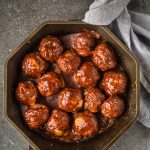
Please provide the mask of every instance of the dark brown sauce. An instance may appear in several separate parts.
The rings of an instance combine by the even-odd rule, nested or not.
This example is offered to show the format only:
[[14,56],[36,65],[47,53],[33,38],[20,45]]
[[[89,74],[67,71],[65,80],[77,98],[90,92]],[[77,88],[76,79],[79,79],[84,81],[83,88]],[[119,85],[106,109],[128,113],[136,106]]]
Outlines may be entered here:
[[[114,121],[113,119],[109,120],[107,120],[103,117],[96,113],[96,115],[98,119],[100,126],[99,124],[99,128],[98,132],[90,137],[85,138],[78,136],[73,133],[71,129],[70,130],[68,135],[64,138],[54,137],[48,133],[45,129],[45,125],[42,126],[38,129],[34,129],[34,131],[42,135],[46,138],[51,139],[49,138],[53,138],[60,141],[71,142],[80,142],[84,140],[86,140],[96,135],[97,134],[101,133],[105,131],[110,127],[112,126]],[[73,80],[73,74],[69,74],[61,73],[60,69],[57,67],[55,63],[53,63],[53,64],[49,62],[49,66],[47,70],[47,72],[52,70],[58,73],[59,74],[61,74],[63,78],[65,83],[65,87],[79,88],[77,87],[79,86],[75,84]],[[37,99],[36,103],[40,103],[45,104],[50,108],[50,111],[55,108],[58,108],[58,96],[57,94],[53,96],[45,97],[44,97],[39,93],[38,99]],[[71,33],[70,35],[66,35],[60,36],[60,38],[62,42],[63,43],[65,48],[68,49],[73,48],[73,47],[72,43],[70,39],[72,37]],[[20,79],[20,81],[31,80],[36,84],[37,84],[37,80],[36,78],[32,78],[24,76],[24,74],[21,74]],[[21,106],[22,114],[24,114],[24,112],[27,107],[28,106],[22,105]],[[90,61],[91,59],[91,57],[86,57],[88,58],[82,58],[82,61]],[[78,34],[74,34],[75,37]]]

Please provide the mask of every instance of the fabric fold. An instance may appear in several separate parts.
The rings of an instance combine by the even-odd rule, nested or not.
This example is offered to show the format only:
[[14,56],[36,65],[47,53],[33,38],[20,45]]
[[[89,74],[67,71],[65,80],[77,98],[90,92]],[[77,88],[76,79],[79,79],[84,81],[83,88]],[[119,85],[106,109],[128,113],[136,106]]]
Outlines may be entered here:
[[146,14],[137,13],[132,11],[128,11],[127,6],[130,0],[95,0],[88,9],[90,10],[86,12],[85,17],[83,21],[91,24],[98,25],[109,25],[110,30],[135,54],[138,58],[140,63],[140,77],[141,85],[140,102],[141,100],[140,109],[140,115],[139,120],[143,125],[149,127],[150,129],[150,15]]

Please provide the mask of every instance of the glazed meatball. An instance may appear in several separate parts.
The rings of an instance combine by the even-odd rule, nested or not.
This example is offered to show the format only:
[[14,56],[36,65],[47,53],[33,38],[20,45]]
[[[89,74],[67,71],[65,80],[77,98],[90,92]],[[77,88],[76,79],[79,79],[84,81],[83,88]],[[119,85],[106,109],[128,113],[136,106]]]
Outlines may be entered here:
[[117,96],[110,96],[107,100],[102,103],[101,108],[101,112],[104,117],[109,118],[115,118],[120,116],[123,112],[125,108],[125,105],[123,100]]
[[49,116],[49,110],[47,106],[42,104],[36,104],[30,107],[25,110],[24,115],[25,121],[29,128],[33,129],[38,128],[48,120]]
[[38,78],[38,88],[40,93],[44,96],[51,96],[57,93],[63,85],[63,83],[61,77],[59,77],[59,75],[54,72],[50,71],[52,72],[48,72],[42,76],[43,77]]
[[102,43],[98,45],[95,49],[93,53],[93,61],[97,66],[97,67],[103,71],[107,71],[108,70],[116,67],[117,65],[117,60],[115,54],[113,50],[110,46],[110,45],[106,43]]
[[99,74],[97,69],[95,68],[93,63],[91,62],[85,62],[80,68],[77,72],[77,73],[74,74],[73,78],[75,82],[76,83],[80,86],[78,87],[83,87],[85,88],[90,87],[94,87],[99,79],[100,78],[100,74]]
[[62,52],[63,50],[63,48],[59,39],[55,37],[48,35],[47,37],[43,38],[41,42],[40,41],[39,49],[40,53],[43,57],[44,58],[49,61],[55,61]]
[[92,54],[91,52],[95,44],[95,39],[99,39],[100,38],[100,34],[94,31],[88,31],[86,32],[82,32],[78,34],[77,35],[72,37],[73,45],[73,46],[77,53],[81,56],[86,57]]
[[98,124],[97,119],[94,114],[90,113],[92,112],[84,111],[86,112],[80,112],[75,114],[74,117],[73,128],[73,132],[78,135],[85,137],[89,137],[90,136],[94,133],[97,132],[98,128]]
[[84,102],[84,109],[85,109],[93,113],[97,112],[101,109],[100,108],[102,101],[106,100],[105,99],[105,96],[103,94],[100,89],[96,88],[90,88],[86,89],[84,93],[85,97]]
[[101,83],[102,88],[103,88],[108,95],[124,94],[126,91],[127,82],[127,78],[124,72],[120,71],[110,71],[105,73]]
[[42,57],[39,52],[35,52],[31,53],[25,56],[25,57],[22,64],[22,69],[25,75],[32,77],[40,77],[42,73],[43,74],[44,73],[48,66],[47,63]]
[[59,57],[56,62],[57,62],[58,67],[64,72],[67,73],[71,73],[77,71],[77,69],[78,69],[81,62],[81,60],[79,56],[72,50],[68,51],[67,51],[60,56]]
[[52,112],[52,113],[49,119],[48,120],[47,125],[46,123],[46,128],[48,132],[52,134],[54,136],[59,137],[63,137],[67,135],[68,133],[68,131],[70,127],[70,117],[67,113],[60,110],[54,109]]
[[65,111],[69,112],[73,112],[77,111],[81,109],[83,104],[82,94],[80,90],[81,89],[68,88],[63,89],[59,94],[58,97],[58,102],[59,108]]
[[34,104],[36,100],[38,91],[33,82],[31,81],[24,81],[26,82],[21,82],[19,83],[17,88],[16,90],[16,94],[17,100],[23,104],[30,106]]

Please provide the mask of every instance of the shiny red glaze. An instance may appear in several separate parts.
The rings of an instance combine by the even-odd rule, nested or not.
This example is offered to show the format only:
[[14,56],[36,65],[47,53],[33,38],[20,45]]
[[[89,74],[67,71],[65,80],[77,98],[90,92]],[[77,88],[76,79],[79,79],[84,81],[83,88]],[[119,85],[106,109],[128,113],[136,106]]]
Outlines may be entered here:
[[98,71],[95,67],[93,63],[91,62],[87,62],[83,63],[79,70],[75,73],[74,77],[73,77],[75,82],[80,86],[78,87],[83,87],[85,88],[90,87],[94,87],[97,83],[100,77],[100,75]]
[[58,66],[63,72],[68,73],[72,73],[78,70],[79,66],[80,66],[81,60],[79,56],[73,51],[75,50],[67,50],[69,51],[65,51],[61,56],[59,56],[56,62]]
[[100,38],[100,34],[94,31],[89,31],[85,32],[82,32],[78,34],[77,35],[72,37],[73,45],[73,46],[77,53],[81,56],[86,57],[92,54],[91,52],[93,49],[93,47],[95,43],[95,39],[99,39]]
[[42,57],[49,61],[55,61],[62,52],[63,50],[63,48],[59,39],[55,37],[49,35],[47,36],[41,40],[39,47],[40,55],[41,53]]
[[110,71],[105,73],[101,83],[102,88],[103,88],[108,95],[124,94],[125,94],[126,90],[127,82],[127,78],[124,72],[120,71]]
[[36,104],[32,106],[27,108],[24,113],[24,117],[25,121],[29,128],[33,129],[38,128],[47,121],[47,120],[49,116],[49,110],[47,106],[42,104]]
[[85,137],[93,136],[91,135],[98,131],[98,122],[96,117],[93,113],[86,111],[82,112],[80,112],[75,114],[74,117],[73,128],[73,132],[78,135]]
[[18,101],[25,105],[31,106],[32,105],[35,103],[38,93],[38,91],[33,82],[31,81],[27,81],[23,82],[20,82],[17,87],[16,92],[16,97]]
[[55,94],[62,88],[63,84],[63,82],[60,76],[54,72],[52,71],[50,72],[48,72],[42,76],[43,77],[38,78],[38,88],[40,93],[44,96],[50,96]]
[[96,88],[89,88],[85,90],[84,93],[85,98],[84,99],[84,109],[89,111],[93,113],[97,112],[101,109],[100,108],[102,101],[106,100],[105,99],[105,96],[104,95],[101,91],[100,89]]
[[68,88],[66,88],[62,90],[58,95],[58,102],[59,108],[65,111],[70,112],[75,112],[81,109],[83,105],[83,103],[82,94],[80,89]]
[[42,57],[39,52],[32,52],[34,53],[27,54],[24,59],[22,63],[22,70],[25,74],[26,75],[32,77],[40,77],[42,73],[43,74],[46,70],[48,65],[47,63]]
[[95,49],[93,53],[93,61],[97,66],[97,67],[103,71],[107,71],[108,70],[116,67],[117,65],[117,60],[114,52],[111,46],[106,43],[100,43]]
[[[124,73],[120,71],[108,71],[115,68],[118,63],[113,49],[108,43],[102,42],[97,45],[98,41],[100,38],[100,34],[94,31],[85,31],[85,32],[62,35],[58,33],[59,39],[53,36],[48,35],[41,40],[39,44],[39,52],[32,53],[25,56],[22,67],[23,73],[20,79],[27,80],[31,80],[19,84],[16,90],[17,99],[23,104],[28,106],[21,105],[23,115],[26,123],[30,129],[37,129],[35,131],[48,138],[52,138],[66,142],[80,142],[106,130],[113,125],[114,121],[122,114],[125,108],[125,102],[116,95],[119,94],[125,94],[126,89],[127,79]],[[40,93],[38,99],[36,100],[38,91],[31,81],[35,81],[37,83],[37,87]],[[106,97],[110,96],[106,101],[101,89],[102,87],[104,92],[105,90]],[[103,77],[102,82],[100,78],[100,70]],[[41,104],[35,104],[35,102],[44,103],[48,106]],[[49,106],[52,112],[49,116]],[[101,88],[99,86],[98,82],[100,82]],[[60,44],[62,40],[63,45]],[[101,72],[103,71],[107,71],[109,72]]]
[[115,118],[120,116],[123,112],[125,108],[125,104],[123,100],[117,96],[110,96],[107,100],[102,103],[101,108],[101,112],[104,117],[109,118]]
[[70,127],[70,116],[65,112],[60,110],[54,109],[51,114],[50,118],[49,118],[47,123],[46,124],[46,130],[54,136],[58,137],[62,137],[67,135],[68,133],[68,131]]

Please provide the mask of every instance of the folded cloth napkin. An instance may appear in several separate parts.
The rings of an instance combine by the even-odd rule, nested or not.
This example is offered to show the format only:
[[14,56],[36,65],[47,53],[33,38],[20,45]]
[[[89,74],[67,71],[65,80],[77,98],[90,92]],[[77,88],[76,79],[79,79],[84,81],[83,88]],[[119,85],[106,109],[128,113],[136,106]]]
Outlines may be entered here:
[[140,71],[141,69],[140,76],[141,85],[140,94],[140,114],[139,121],[145,126],[150,128],[150,15],[143,14],[134,12],[132,11],[128,11],[126,7],[130,0],[95,0],[90,6],[88,11],[86,12],[85,17],[83,21],[91,24],[98,25],[109,25],[110,30],[123,41],[126,46],[133,51],[133,52],[138,58],[140,62]]

